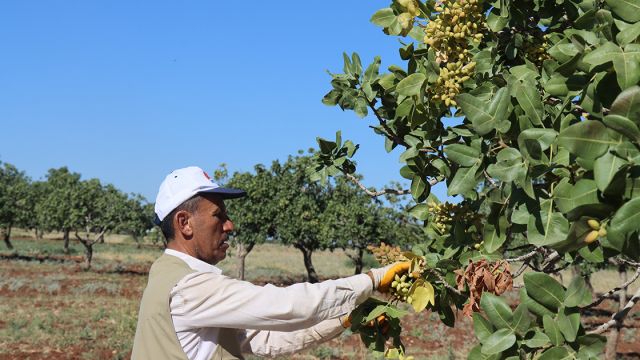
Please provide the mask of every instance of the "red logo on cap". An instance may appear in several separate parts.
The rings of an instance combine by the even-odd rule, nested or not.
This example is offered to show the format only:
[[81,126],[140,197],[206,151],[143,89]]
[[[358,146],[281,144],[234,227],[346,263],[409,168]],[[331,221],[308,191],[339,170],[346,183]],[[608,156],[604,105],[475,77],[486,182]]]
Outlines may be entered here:
[[204,171],[203,172],[204,176],[209,180],[211,180],[209,175]]

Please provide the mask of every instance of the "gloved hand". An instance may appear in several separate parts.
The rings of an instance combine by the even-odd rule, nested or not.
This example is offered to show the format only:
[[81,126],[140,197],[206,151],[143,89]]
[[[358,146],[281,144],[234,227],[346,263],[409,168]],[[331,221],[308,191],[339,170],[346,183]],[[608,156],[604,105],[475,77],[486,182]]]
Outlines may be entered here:
[[373,281],[374,286],[374,290],[384,293],[389,291],[390,286],[394,279],[396,275],[400,276],[408,271],[411,263],[408,261],[403,262],[397,262],[386,266],[382,268],[371,269],[369,273]]
[[[372,329],[378,327],[383,335],[387,335],[389,328],[389,319],[386,314],[383,313],[367,323],[364,326]],[[352,326],[352,315],[348,314],[340,318],[341,324],[344,329],[348,328]]]

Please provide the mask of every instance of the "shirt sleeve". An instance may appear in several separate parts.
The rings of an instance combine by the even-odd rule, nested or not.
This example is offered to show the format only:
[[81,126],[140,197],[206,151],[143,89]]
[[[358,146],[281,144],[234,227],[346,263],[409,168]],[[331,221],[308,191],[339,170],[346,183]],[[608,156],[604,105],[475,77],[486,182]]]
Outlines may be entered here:
[[242,343],[242,347],[243,353],[251,353],[259,356],[274,357],[297,352],[309,347],[329,340],[341,334],[344,330],[339,319],[331,319],[323,321],[316,325],[306,329],[289,332],[252,330],[246,330],[246,336]]
[[324,320],[336,318],[351,311],[371,295],[373,285],[368,275],[362,274],[335,280],[328,280],[317,284],[304,283],[296,284],[286,287],[277,287],[272,285],[258,286],[247,282],[208,272],[196,272],[186,276],[172,289],[170,309],[176,332],[206,327],[283,331],[288,332],[309,328]]

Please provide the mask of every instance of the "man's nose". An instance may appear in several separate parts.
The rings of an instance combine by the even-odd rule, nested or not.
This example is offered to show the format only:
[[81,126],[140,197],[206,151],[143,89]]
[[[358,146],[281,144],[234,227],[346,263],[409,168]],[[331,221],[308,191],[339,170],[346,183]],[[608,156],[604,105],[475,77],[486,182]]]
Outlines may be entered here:
[[223,230],[226,232],[230,232],[234,230],[234,226],[233,222],[229,219],[227,219],[223,226]]

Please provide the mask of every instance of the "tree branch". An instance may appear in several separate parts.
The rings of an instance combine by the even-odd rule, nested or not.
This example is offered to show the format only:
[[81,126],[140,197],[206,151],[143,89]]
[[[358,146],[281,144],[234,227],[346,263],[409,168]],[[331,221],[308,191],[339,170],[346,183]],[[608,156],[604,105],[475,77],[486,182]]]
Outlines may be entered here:
[[630,311],[640,299],[640,287],[631,299],[627,303],[623,309],[614,314],[610,320],[604,323],[594,330],[588,331],[587,334],[601,334],[605,332],[610,328],[618,323],[622,323],[624,319]]
[[410,147],[405,141],[395,134],[391,128],[388,125],[385,119],[381,117],[374,105],[374,102],[369,100],[365,94],[365,98],[369,106],[375,115],[383,129],[387,132],[387,136],[393,141],[406,147]]
[[429,269],[426,269],[429,273],[434,275],[447,289],[457,294],[458,295],[462,295],[461,291],[453,287],[444,279],[440,273],[433,269],[427,268]]
[[483,170],[483,173],[485,177],[492,186],[493,187],[495,188],[498,187],[497,183],[492,179],[486,171],[487,170]]
[[545,248],[538,247],[540,248],[536,248],[532,251],[524,255],[517,257],[513,258],[505,259],[505,261],[510,262],[515,262],[527,260],[532,258],[539,253],[543,252]]
[[[386,194],[405,195],[410,194],[410,190],[406,189],[402,190],[392,189],[387,188],[379,191],[371,191],[357,179],[354,175],[345,173],[346,177],[353,182],[364,191],[368,196],[375,197]],[[432,186],[438,183],[438,179],[431,179],[428,183]]]
[[523,262],[522,266],[512,275],[512,278],[516,278],[522,274],[524,272],[528,265],[528,260],[524,262]]
[[634,275],[631,279],[617,287],[608,291],[608,292],[603,294],[597,299],[590,304],[583,307],[581,308],[590,308],[598,305],[607,298],[619,291],[626,288],[640,277],[640,267],[637,267],[636,271]]

